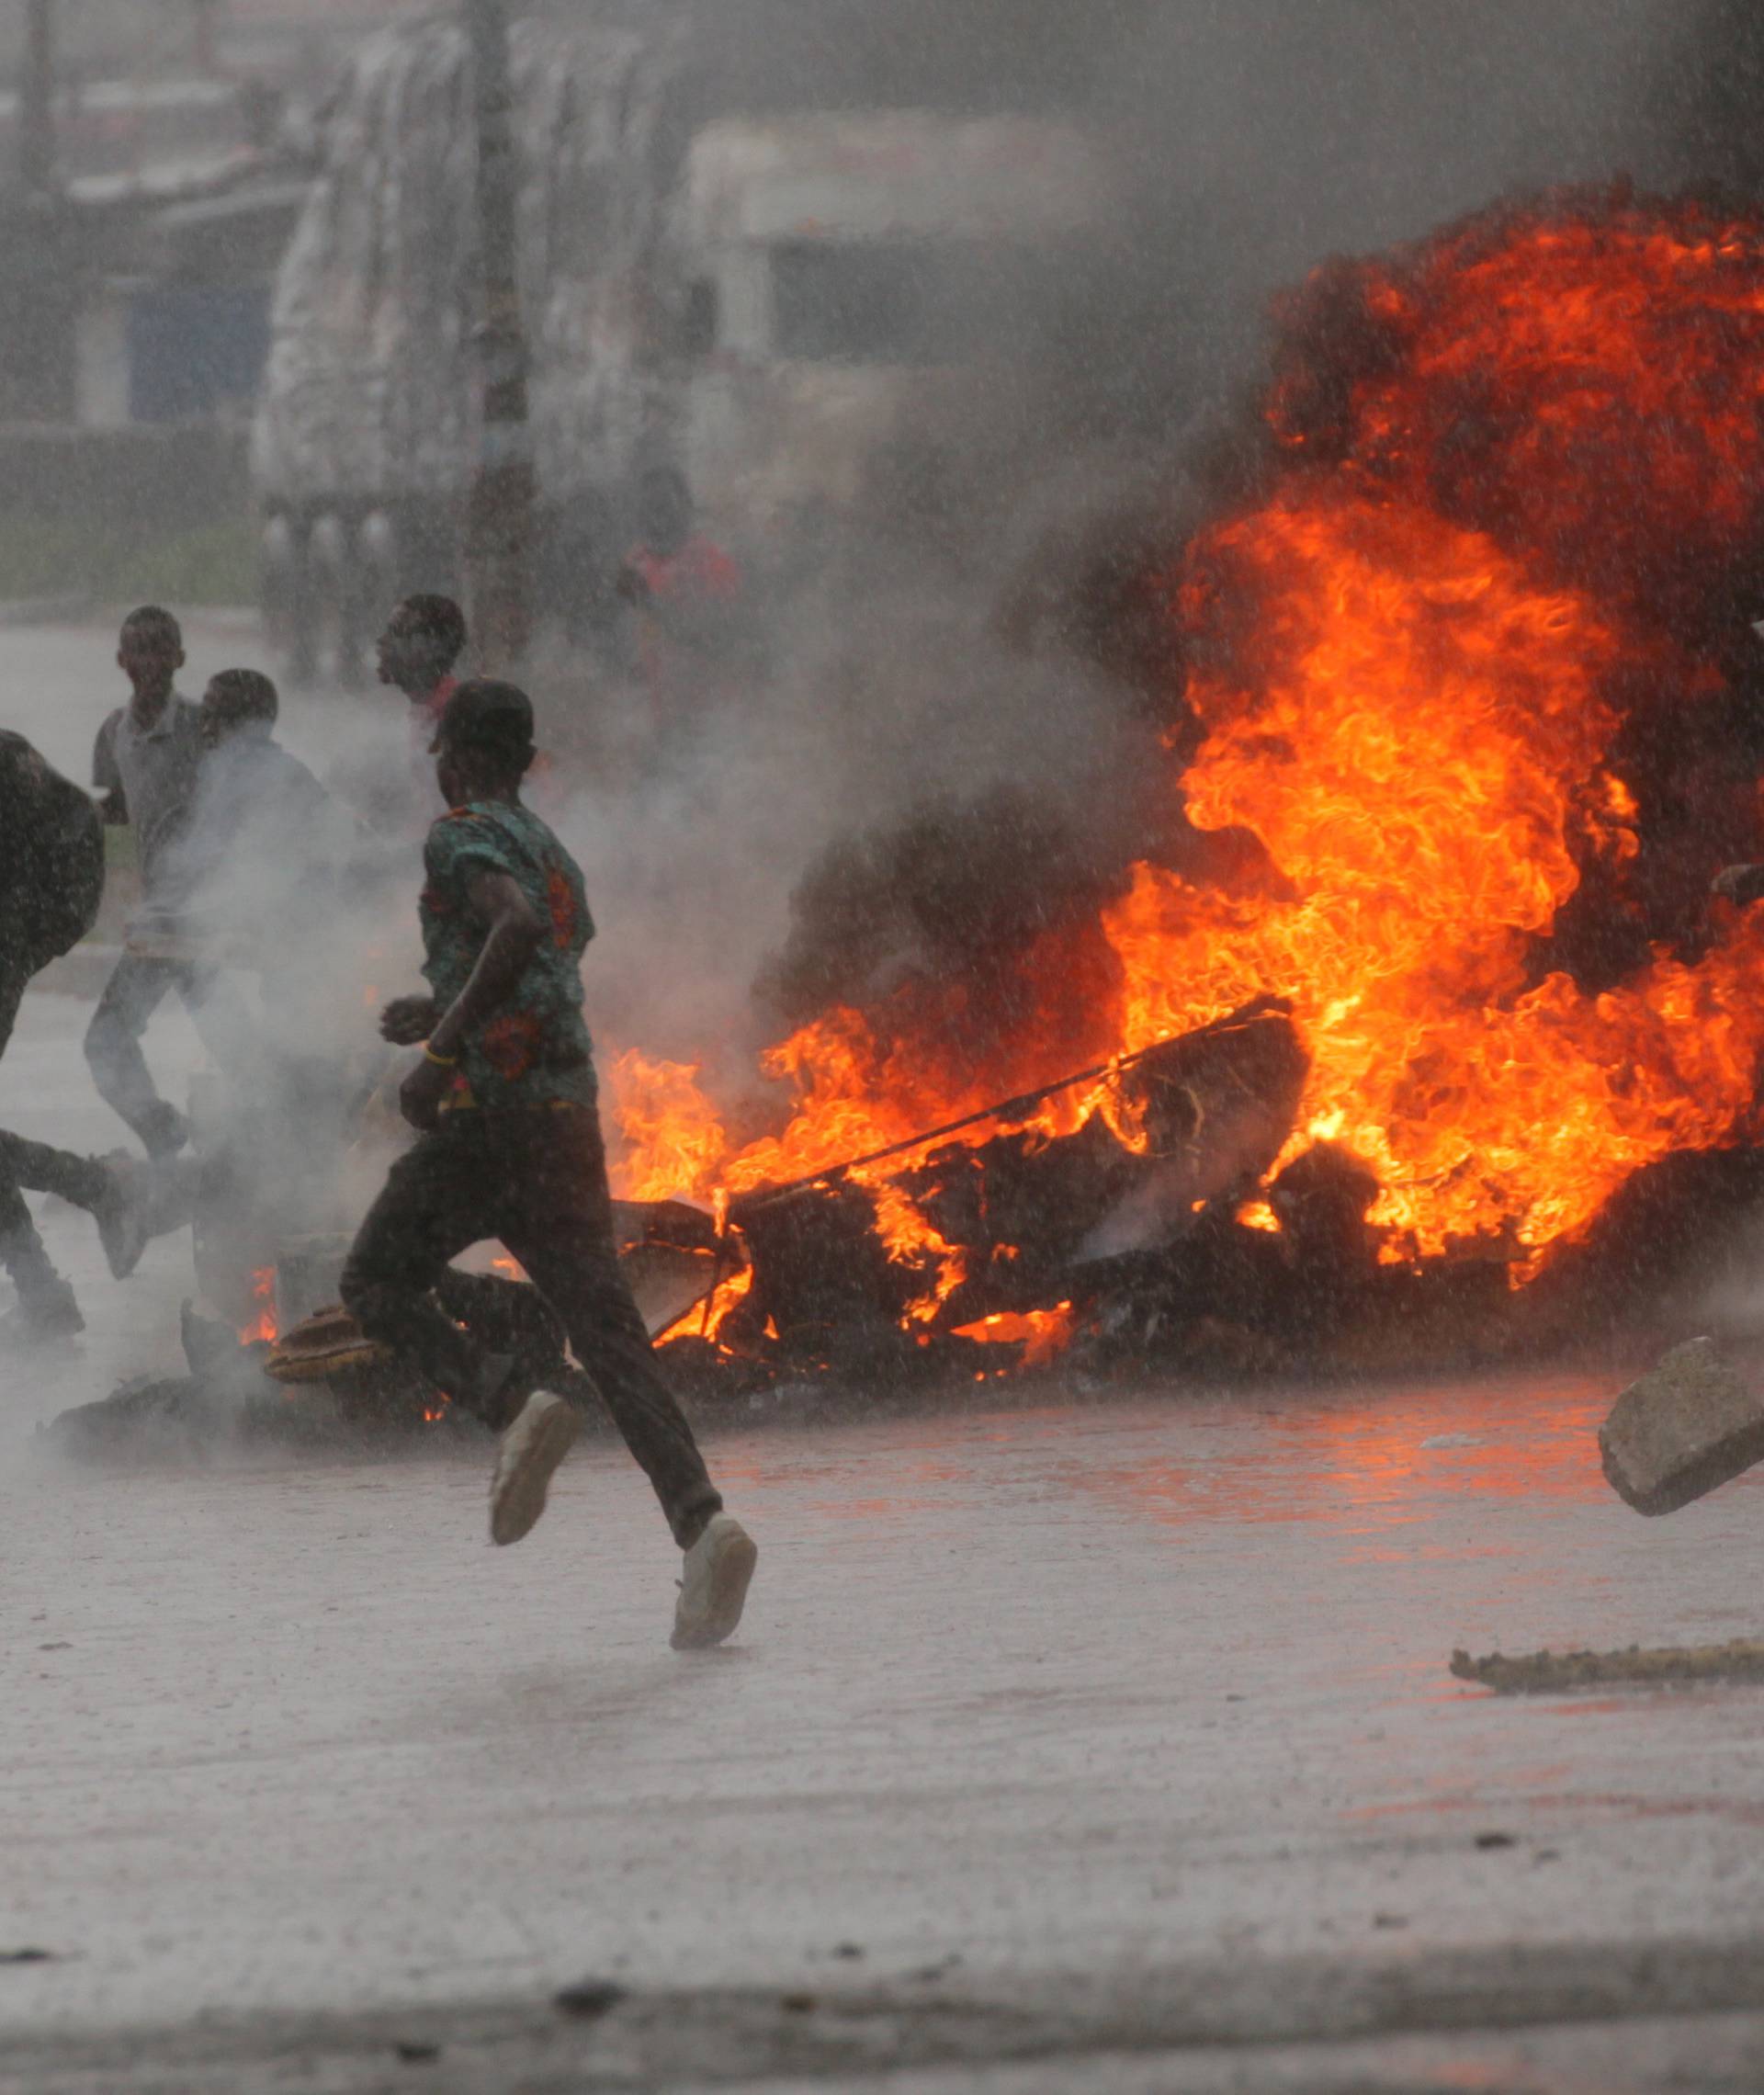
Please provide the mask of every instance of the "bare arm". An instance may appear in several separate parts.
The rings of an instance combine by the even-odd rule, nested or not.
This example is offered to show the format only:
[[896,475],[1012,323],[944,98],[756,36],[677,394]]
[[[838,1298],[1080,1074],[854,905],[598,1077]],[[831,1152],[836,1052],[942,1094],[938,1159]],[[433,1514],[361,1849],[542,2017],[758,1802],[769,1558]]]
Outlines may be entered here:
[[95,742],[93,767],[95,795],[102,821],[110,827],[127,823],[129,817],[120,775],[114,753],[115,717],[102,726]]
[[429,1036],[430,1050],[436,1058],[450,1059],[458,1054],[461,1040],[513,994],[545,934],[545,924],[513,878],[505,873],[483,870],[467,877],[467,900],[472,917],[488,927],[488,935],[469,980],[451,1005],[441,1014]]

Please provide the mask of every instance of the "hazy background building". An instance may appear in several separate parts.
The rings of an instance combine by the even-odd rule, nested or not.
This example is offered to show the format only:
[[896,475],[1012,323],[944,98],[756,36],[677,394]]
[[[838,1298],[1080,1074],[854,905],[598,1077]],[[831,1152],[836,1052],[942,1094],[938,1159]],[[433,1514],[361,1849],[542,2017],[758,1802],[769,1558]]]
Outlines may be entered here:
[[[1048,372],[1063,394],[1081,386],[1091,424],[1134,424],[1138,438],[1194,419],[1252,371],[1267,297],[1335,249],[1382,246],[1514,187],[1630,173],[1645,185],[1714,176],[1747,187],[1764,181],[1754,119],[1764,45],[1752,12],[1727,0],[1493,0],[1469,10],[1414,0],[533,0],[510,14],[609,21],[678,37],[686,58],[683,123],[792,111],[925,108],[965,114],[1028,112],[1080,121],[1116,164],[1120,249],[1134,260],[1091,307],[1084,351]],[[244,436],[266,364],[276,274],[321,154],[325,114],[362,40],[390,23],[458,13],[435,0],[18,0],[0,12],[0,595],[19,595],[71,572],[100,589],[138,579],[128,548],[203,539],[201,557],[174,555],[164,581],[201,594],[249,595],[254,586]],[[53,28],[47,137],[31,149],[28,24],[44,11]]]

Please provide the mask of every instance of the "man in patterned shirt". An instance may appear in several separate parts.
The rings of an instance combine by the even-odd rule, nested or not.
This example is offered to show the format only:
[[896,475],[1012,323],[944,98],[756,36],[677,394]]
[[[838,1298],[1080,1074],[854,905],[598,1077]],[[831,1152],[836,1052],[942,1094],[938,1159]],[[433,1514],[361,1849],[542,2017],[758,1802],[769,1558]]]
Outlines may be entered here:
[[593,930],[580,870],[548,827],[520,802],[520,785],[535,756],[533,710],[525,695],[506,683],[463,684],[446,702],[434,744],[441,789],[450,810],[428,832],[421,916],[430,996],[397,999],[382,1015],[381,1034],[396,1045],[427,1045],[401,1088],[401,1110],[423,1138],[395,1166],[358,1235],[342,1279],[343,1299],[368,1334],[413,1359],[434,1383],[503,1433],[491,1496],[491,1536],[499,1545],[520,1540],[543,1512],[548,1484],[579,1431],[575,1414],[559,1396],[515,1387],[512,1362],[486,1353],[440,1310],[431,1293],[448,1263],[473,1242],[499,1238],[552,1306],[635,1456],[649,1475],[685,1559],[673,1641],[681,1649],[720,1643],[737,1627],[758,1553],[713,1486],[686,1420],[657,1371],[646,1329],[619,1266],[579,967]]

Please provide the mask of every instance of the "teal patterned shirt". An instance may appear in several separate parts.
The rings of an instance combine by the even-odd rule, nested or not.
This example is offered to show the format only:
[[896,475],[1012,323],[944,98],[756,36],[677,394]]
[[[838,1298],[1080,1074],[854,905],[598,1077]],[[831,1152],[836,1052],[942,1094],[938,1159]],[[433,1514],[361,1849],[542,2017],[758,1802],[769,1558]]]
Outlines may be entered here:
[[477,872],[502,872],[514,879],[548,929],[512,996],[464,1039],[449,1108],[512,1109],[565,1104],[593,1105],[596,1095],[591,1041],[582,1015],[582,957],[594,931],[581,871],[548,825],[524,806],[488,801],[453,810],[432,824],[425,845],[425,884],[421,904],[425,978],[442,1012],[458,996],[475,966],[489,933],[470,913],[467,884]]

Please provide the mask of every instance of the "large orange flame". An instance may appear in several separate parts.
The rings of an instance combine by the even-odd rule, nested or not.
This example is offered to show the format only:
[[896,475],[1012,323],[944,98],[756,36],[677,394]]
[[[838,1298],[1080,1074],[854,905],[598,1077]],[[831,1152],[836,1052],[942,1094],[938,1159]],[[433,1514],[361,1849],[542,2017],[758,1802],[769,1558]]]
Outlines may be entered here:
[[[1085,980],[1092,1050],[1125,1054],[1273,991],[1290,999],[1313,1066],[1288,1157],[1324,1138],[1358,1154],[1378,1176],[1387,1257],[1437,1253],[1469,1237],[1505,1244],[1521,1273],[1650,1161],[1747,1134],[1764,1028],[1764,923],[1731,918],[1701,958],[1661,947],[1618,986],[1588,991],[1540,956],[1564,907],[1591,876],[1621,882],[1645,853],[1645,785],[1613,753],[1637,672],[1692,706],[1720,679],[1709,663],[1687,673],[1691,628],[1764,545],[1764,228],[1615,194],[1486,215],[1394,260],[1332,267],[1293,300],[1268,419],[1283,465],[1268,494],[1196,537],[1160,584],[1200,744],[1180,786],[1197,828],[1249,833],[1261,865],[1226,890],[1142,863],[1103,918],[1119,978]],[[629,1186],[696,1196],[803,1176],[1074,1067],[1078,1031],[1053,1023],[1062,956],[1051,947],[1042,964],[1051,1000],[986,1058],[951,1051],[933,1002],[826,1013],[764,1058],[796,1099],[781,1134],[738,1149],[691,1071],[614,1077]],[[888,1173],[872,1172],[895,1253],[942,1261],[932,1308],[959,1266]],[[1066,1129],[1108,1100],[1107,1082],[1050,1104],[1042,1124]]]
[[1199,541],[1183,570],[1179,610],[1197,660],[1187,695],[1209,732],[1187,777],[1192,816],[1202,826],[1253,829],[1291,890],[1224,897],[1144,865],[1107,927],[1126,970],[1124,1044],[1130,1048],[1225,1014],[1264,989],[1290,997],[1315,1060],[1289,1157],[1317,1138],[1340,1142],[1372,1166],[1385,1189],[1373,1217],[1404,1233],[1394,1248],[1442,1251],[1454,1236],[1504,1235],[1529,1252],[1584,1223],[1634,1169],[1677,1148],[1721,1139],[1750,1100],[1764,1007],[1732,995],[1731,955],[1692,970],[1662,959],[1634,985],[1586,997],[1561,973],[1527,987],[1527,949],[1578,885],[1574,834],[1615,831],[1620,853],[1634,844],[1622,823],[1631,799],[1599,770],[1613,719],[1598,695],[1618,638],[1584,598],[1538,590],[1493,542],[1403,502],[1346,494],[1333,485],[1289,495]]
[[720,1116],[711,1107],[699,1086],[700,1067],[650,1059],[638,1050],[628,1050],[614,1059],[609,1079],[625,1153],[616,1187],[622,1198],[644,1202],[692,1196],[720,1172],[727,1159],[729,1144]]
[[1269,410],[1274,433],[1295,456],[1321,454],[1408,487],[1444,513],[1496,531],[1556,573],[1657,608],[1657,592],[1699,594],[1736,562],[1754,555],[1764,503],[1764,427],[1757,413],[1764,359],[1764,250],[1757,222],[1735,220],[1693,201],[1634,200],[1620,191],[1580,193],[1526,208],[1487,211],[1396,257],[1329,266],[1286,305],[1287,349]]

